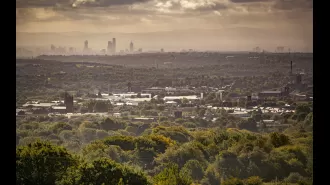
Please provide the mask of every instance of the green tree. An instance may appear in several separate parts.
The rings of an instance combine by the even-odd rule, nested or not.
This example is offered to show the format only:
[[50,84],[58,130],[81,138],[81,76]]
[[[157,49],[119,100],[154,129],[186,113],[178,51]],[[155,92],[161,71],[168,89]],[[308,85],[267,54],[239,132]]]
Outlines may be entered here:
[[201,180],[203,178],[204,174],[203,168],[201,164],[200,165],[199,161],[195,160],[190,160],[188,161],[187,161],[181,170],[181,172],[188,175],[194,179],[195,180]]
[[300,104],[296,107],[295,112],[295,114],[304,113],[308,114],[309,113],[311,112],[310,106],[307,104]]
[[102,158],[104,157],[109,158],[117,162],[121,162],[122,161],[121,158],[122,150],[117,146],[112,146],[114,145],[109,146],[105,144],[101,141],[100,140],[96,140],[87,145],[82,148],[81,153],[85,160],[86,159],[87,161],[91,161]]
[[261,178],[257,176],[252,176],[246,179],[244,184],[247,185],[262,185],[263,183]]
[[59,123],[55,123],[51,128],[52,131],[56,134],[57,134],[64,130],[72,130],[72,126],[68,125],[70,124],[60,122]]
[[92,163],[85,163],[79,166],[78,170],[79,176],[76,184],[83,185],[113,185],[117,184],[136,185],[146,185],[150,184],[145,176],[142,172],[134,170],[128,167],[120,165],[120,164],[105,158],[104,158],[93,161]]
[[238,123],[238,127],[241,129],[245,129],[255,131],[257,129],[257,125],[256,121],[252,118],[247,119],[249,120],[242,120]]
[[220,184],[223,185],[244,185],[243,181],[237,178],[232,177],[230,178],[225,180]]
[[182,101],[183,104],[185,104],[189,103],[189,100],[187,98],[183,98]]
[[303,178],[299,173],[293,172],[294,173],[290,173],[290,175],[284,180],[287,182],[293,183],[297,183],[299,181],[303,180]]
[[274,132],[270,134],[270,140],[272,144],[276,147],[278,147],[286,145],[290,143],[290,141],[289,137],[283,134],[275,132]]
[[156,185],[190,185],[192,182],[191,178],[187,175],[179,172],[179,168],[177,164],[173,163],[170,163],[158,174],[154,177],[154,181]]
[[135,146],[135,138],[131,136],[124,136],[120,135],[122,136],[111,136],[105,139],[104,142],[107,145],[116,145],[120,147],[121,149],[126,150],[134,150]]
[[100,123],[100,125],[101,129],[109,131],[110,130],[116,130],[123,129],[127,126],[126,125],[124,122],[116,121],[113,120],[109,118],[106,118],[105,120]]
[[204,117],[204,116],[206,112],[206,110],[202,108],[202,110],[201,108],[198,112],[199,117]]
[[18,184],[35,185],[43,185],[47,184],[51,185],[56,183],[56,181],[60,180],[65,173],[68,168],[76,164],[76,161],[71,154],[69,154],[65,148],[53,145],[48,142],[37,141],[26,146],[19,146],[16,150],[16,179]]
[[305,124],[308,125],[313,125],[313,112],[310,112],[305,118]]

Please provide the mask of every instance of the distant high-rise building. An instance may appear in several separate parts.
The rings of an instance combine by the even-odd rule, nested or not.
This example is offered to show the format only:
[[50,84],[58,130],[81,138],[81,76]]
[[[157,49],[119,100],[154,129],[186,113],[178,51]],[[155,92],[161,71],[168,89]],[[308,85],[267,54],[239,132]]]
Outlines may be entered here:
[[174,114],[175,118],[182,118],[182,111],[175,111]]
[[75,48],[71,47],[69,49],[69,53],[74,53],[75,52]]
[[128,92],[131,92],[132,90],[132,86],[131,82],[128,82],[127,87],[128,85]]
[[116,53],[116,38],[113,38],[112,45],[113,53]]
[[66,92],[65,91],[64,98],[64,103],[66,107],[66,112],[69,113],[73,113],[73,96],[71,96]]
[[299,85],[301,84],[302,80],[302,75],[301,74],[297,74],[296,79],[296,84]]
[[164,50],[165,49],[161,48],[161,52],[164,52]]
[[109,54],[113,52],[113,45],[111,41],[108,41],[107,51],[108,53]]
[[87,39],[84,43],[84,51],[87,51],[88,49],[88,43]]
[[133,52],[134,50],[134,45],[132,41],[131,40],[130,47],[130,52]]
[[51,51],[55,51],[56,49],[56,48],[52,43],[51,47]]

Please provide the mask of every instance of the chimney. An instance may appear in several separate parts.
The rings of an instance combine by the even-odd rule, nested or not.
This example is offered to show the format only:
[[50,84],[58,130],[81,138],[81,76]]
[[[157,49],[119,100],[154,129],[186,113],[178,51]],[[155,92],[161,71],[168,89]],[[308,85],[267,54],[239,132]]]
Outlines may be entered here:
[[291,64],[291,69],[290,73],[292,76],[292,70],[293,64],[292,66],[292,61],[290,62]]

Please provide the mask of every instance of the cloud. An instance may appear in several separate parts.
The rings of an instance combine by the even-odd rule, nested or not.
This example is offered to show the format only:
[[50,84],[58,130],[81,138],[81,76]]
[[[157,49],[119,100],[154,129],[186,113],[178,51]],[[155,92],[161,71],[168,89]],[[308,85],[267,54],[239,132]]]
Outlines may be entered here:
[[215,2],[217,3],[212,3],[207,5],[198,7],[196,10],[201,11],[212,11],[223,10],[228,8],[228,6],[222,3],[219,3]]
[[262,2],[267,2],[271,0],[230,0],[230,2],[237,3],[247,3]]
[[218,11],[214,11],[214,15],[215,14],[219,16],[222,16],[222,14]]
[[149,2],[137,5],[133,5],[134,9],[147,10],[152,10],[156,12],[154,13],[174,14],[178,14],[182,15],[185,14],[190,16],[195,14],[206,13],[212,13],[213,11],[226,9],[227,5],[223,2],[219,2],[219,0],[156,0],[152,1],[149,1]]
[[30,8],[47,7],[66,6],[70,6],[72,4],[73,0],[16,0],[16,7],[19,8]]
[[313,9],[313,0],[276,0],[273,7],[276,9],[285,10],[289,10],[300,9],[309,10]]
[[126,5],[130,5],[138,3],[143,3],[148,1],[150,0],[76,0],[72,3],[72,7],[107,7],[111,6]]
[[[302,23],[310,27],[312,26],[312,16],[311,11],[304,11],[313,9],[312,0],[241,0],[106,0],[38,0],[17,0],[18,7],[16,9],[16,23],[22,31],[28,29],[33,30],[42,29],[44,25],[50,29],[55,28],[69,30],[69,27],[63,28],[53,25],[69,25],[70,29],[77,30],[83,30],[88,29],[103,32],[107,30],[132,31],[145,31],[148,27],[149,31],[156,30],[167,30],[196,27],[211,28],[227,27],[234,26],[259,27],[274,27],[275,30],[280,23],[284,27],[289,24],[301,24],[303,20],[309,20]],[[76,2],[76,8],[71,7]]]
[[16,7],[19,8],[36,8],[57,7],[75,7],[73,8],[80,7],[106,7],[122,5],[130,5],[134,4],[147,2],[151,0],[16,0]]

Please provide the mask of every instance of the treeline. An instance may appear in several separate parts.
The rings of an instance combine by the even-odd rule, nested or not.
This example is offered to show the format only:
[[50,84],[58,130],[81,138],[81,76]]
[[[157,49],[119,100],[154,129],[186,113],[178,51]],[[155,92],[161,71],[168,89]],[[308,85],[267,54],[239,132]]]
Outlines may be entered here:
[[[206,129],[188,130],[183,127],[175,126],[157,126],[137,136],[125,135],[114,135],[84,143],[81,149],[74,152],[65,150],[65,148],[48,143],[35,141],[18,147],[16,152],[17,180],[20,184],[141,184],[183,184],[201,184],[205,185],[232,184],[260,184],[264,182],[281,181],[295,183],[310,183],[312,179],[313,158],[312,151],[312,133],[296,127],[291,128],[283,133],[274,132],[267,134],[260,134],[238,129]],[[137,132],[142,128],[129,127]],[[58,130],[64,138],[63,133]]]
[[[231,116],[222,110],[215,110],[218,119],[214,122],[198,118],[185,118],[173,119],[161,116],[152,123],[134,122],[127,117],[120,119],[96,116],[85,116],[73,118],[61,117],[50,117],[46,116],[17,118],[16,122],[17,166],[17,181],[21,184],[119,184],[187,184],[217,185],[222,184],[258,184],[265,182],[280,181],[284,183],[311,183],[313,175],[313,132],[313,113],[310,105],[306,104],[297,105],[295,114],[274,115],[270,114],[262,114],[258,111],[252,113],[252,117],[248,119],[242,119]],[[292,126],[282,132],[258,133],[256,126],[257,121],[271,118],[285,124],[290,122]],[[161,108],[148,103],[140,106],[141,111],[157,110]],[[197,112],[201,117],[211,112],[200,107]],[[136,111],[123,107],[123,111]],[[40,142],[39,140],[46,141],[51,143]]]

